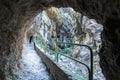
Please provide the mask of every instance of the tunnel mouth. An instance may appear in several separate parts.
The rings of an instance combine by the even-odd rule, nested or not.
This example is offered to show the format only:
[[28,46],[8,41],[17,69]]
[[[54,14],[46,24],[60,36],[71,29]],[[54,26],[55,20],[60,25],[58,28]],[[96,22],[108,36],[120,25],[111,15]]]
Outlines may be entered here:
[[[77,51],[77,54],[68,54],[71,52],[69,48],[71,47],[71,45],[65,44],[59,44],[58,42],[58,46],[56,42],[56,41],[65,42],[63,41],[70,43],[68,42],[72,43],[85,44],[91,46],[93,50],[94,54],[94,68],[97,70],[101,71],[101,67],[100,69],[99,62],[99,58],[98,54],[100,49],[102,46],[101,38],[100,36],[103,29],[103,27],[102,25],[97,23],[94,19],[90,19],[82,14],[75,11],[70,7],[63,7],[59,8],[53,7],[51,7],[46,10],[43,11],[36,16],[31,28],[27,33],[28,37],[29,40],[31,34],[34,38],[34,42],[39,46],[42,51],[43,49],[43,53],[47,54],[51,57],[49,58],[54,57],[51,59],[55,62],[56,62],[56,58],[55,60],[56,55],[55,55],[54,51],[58,51],[57,52],[60,50],[64,53],[66,54],[67,53],[68,55],[84,62],[88,64],[89,67],[90,65],[90,61],[89,63],[90,57],[90,55],[89,50],[88,50],[83,47],[74,46],[71,50],[76,51]],[[83,74],[88,74],[86,68],[80,71],[86,72]],[[100,74],[104,80],[104,78],[102,71]],[[69,38],[68,41],[65,41],[65,38]],[[98,36],[95,38],[93,38],[93,36]],[[83,50],[83,52],[80,52],[80,50]],[[78,65],[76,66],[80,66],[82,67],[84,66]],[[95,76],[93,77],[95,78],[99,75]],[[66,58],[62,58],[60,59],[64,59]],[[99,66],[95,66],[96,64]],[[73,42],[69,42],[72,41],[73,39]],[[78,54],[81,53],[82,55]],[[97,74],[95,73],[94,73],[95,75]],[[75,25],[72,24],[74,23]],[[96,32],[98,31],[99,33]],[[62,19],[61,17],[62,15]],[[66,36],[63,36],[64,35]],[[59,47],[56,47],[57,46]],[[52,51],[54,52],[51,52]],[[87,52],[84,52],[85,51]]]
[[[34,44],[35,43],[38,48],[46,55],[52,60],[52,62],[56,63],[56,65],[65,72],[72,77],[77,80],[82,79],[82,80],[86,80],[88,79],[90,74],[89,72],[90,68],[89,69],[87,68],[91,66],[90,61],[90,52],[87,48],[75,45],[72,44],[83,44],[91,47],[93,51],[93,65],[94,63],[93,68],[94,68],[93,75],[94,79],[102,79],[104,80],[105,79],[101,71],[101,69],[99,65],[99,55],[98,57],[99,50],[102,46],[101,45],[102,43],[101,38],[100,36],[103,29],[103,27],[102,25],[97,23],[96,20],[92,19],[90,19],[82,14],[78,12],[76,12],[73,8],[69,7],[63,7],[59,8],[55,7],[52,7],[45,10],[40,13],[34,18],[33,22],[28,25],[32,24],[30,27],[20,32],[23,33],[21,38],[23,38],[23,34],[24,36],[23,45],[22,56],[21,54],[22,58],[18,61],[20,65],[16,67],[17,68],[13,71],[14,73],[15,74],[11,77],[18,80],[18,76],[20,80],[22,78],[23,80],[29,75],[27,74],[32,72],[28,72],[34,70],[34,69],[33,68],[30,70],[29,69],[31,66],[30,61],[33,59],[34,62],[37,62],[37,59],[33,58],[35,54],[29,54],[28,55],[29,51],[33,50]],[[75,59],[82,62],[85,65],[82,65],[75,61]],[[58,53],[62,53],[60,55],[56,54]],[[35,73],[31,73],[35,75],[37,74]],[[29,66],[26,67],[27,63]],[[61,45],[61,42],[65,42],[63,43]],[[69,44],[64,44],[66,43],[71,43]],[[74,58],[74,60],[72,59],[69,58]],[[35,69],[36,72],[38,70],[36,69]],[[25,71],[28,69],[29,71]],[[25,73],[25,77],[24,75],[23,73]],[[31,74],[30,77],[32,76],[33,79],[33,77]],[[65,56],[62,55],[63,53]],[[70,57],[66,57],[66,56],[68,56]],[[38,57],[37,57],[38,59],[40,58]],[[26,70],[23,69],[26,68]],[[48,73],[50,72],[49,70]]]
[[[66,6],[70,6],[77,10],[77,11],[81,12],[86,15],[94,18],[98,21],[104,25],[104,29],[101,36],[102,36],[102,49],[100,45],[100,49],[101,48],[98,58],[100,55],[100,64],[103,72],[106,78],[106,79],[110,79],[114,78],[119,80],[119,73],[116,73],[116,71],[119,71],[119,61],[118,57],[119,51],[119,40],[120,40],[119,36],[120,31],[119,30],[120,14],[119,16],[120,10],[119,12],[120,3],[119,5],[120,1],[118,0],[114,0],[110,1],[106,0],[100,1],[102,0],[97,1],[93,0],[92,1],[86,0],[87,1],[81,0],[72,0],[68,1],[64,0],[59,1],[51,0],[30,0],[32,1],[17,0],[9,1],[11,0],[6,0],[4,1],[0,1],[0,15],[1,13],[0,22],[1,23],[0,26],[1,26],[0,33],[0,44],[1,50],[0,48],[1,57],[0,64],[1,69],[0,74],[4,74],[3,76],[7,77],[12,72],[11,69],[13,69],[14,65],[16,66],[22,54],[21,52],[23,47],[22,46],[24,34],[26,30],[29,26],[28,26],[31,21],[35,15],[36,15],[42,10],[47,8],[51,6],[59,6],[57,7]],[[68,45],[59,45],[58,48],[62,49],[64,52],[65,47],[71,47]],[[52,45],[50,43],[49,46],[47,44],[47,49],[43,51],[46,51],[50,48],[54,50],[55,50],[54,46],[50,46]],[[77,58],[81,55],[74,54],[73,56],[76,58]],[[98,44],[94,45],[94,49],[96,48],[95,46],[98,46]],[[88,57],[87,59],[83,61],[85,61],[89,59]],[[51,38],[55,38],[54,36]],[[78,51],[75,52],[79,52],[79,49]],[[90,45],[92,45],[91,42]],[[97,74],[95,75],[100,75],[98,74]],[[25,28],[24,30],[22,29]],[[59,33],[59,28],[58,31]]]

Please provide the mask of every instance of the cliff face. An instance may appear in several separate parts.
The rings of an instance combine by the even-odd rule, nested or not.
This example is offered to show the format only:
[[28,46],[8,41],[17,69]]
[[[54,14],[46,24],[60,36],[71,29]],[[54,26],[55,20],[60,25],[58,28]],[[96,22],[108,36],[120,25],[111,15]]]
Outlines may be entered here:
[[51,6],[62,7],[69,6],[73,7],[76,11],[78,11],[85,15],[86,15],[89,17],[94,18],[98,21],[104,25],[104,29],[101,36],[102,36],[102,48],[99,55],[100,55],[100,64],[102,68],[104,74],[107,80],[120,80],[120,56],[120,37],[120,22],[120,1],[118,0],[48,0],[50,1],[46,0],[15,0],[9,1],[11,0],[0,0],[0,16],[1,14],[0,21],[0,75],[2,79],[5,79],[5,76],[9,75],[7,74],[12,74],[12,69],[15,64],[16,66],[16,64],[20,57],[22,49],[22,46],[24,34],[30,23],[36,14],[42,10],[47,8]]
[[[66,44],[62,44],[56,43],[56,41],[60,42],[75,43],[87,45],[91,47],[93,51],[94,55],[93,53],[94,60],[93,61],[94,70],[93,79],[100,80],[105,80],[103,75],[102,75],[100,66],[99,65],[99,59],[98,54],[101,47],[101,39],[100,35],[102,30],[103,30],[103,26],[102,25],[97,23],[94,19],[90,19],[85,16],[83,16],[79,13],[75,11],[71,8],[58,8],[52,7],[47,10],[42,11],[39,15],[35,17],[35,20],[32,29],[31,28],[30,32],[35,32],[31,35],[34,35],[34,40],[35,42],[40,48],[42,50],[47,54],[54,60],[55,60],[55,54],[59,52],[60,53],[66,54],[77,59],[77,60],[82,61],[82,62],[88,64],[86,65],[90,65],[90,55],[89,50],[84,47],[77,46]],[[62,64],[66,66],[71,70],[69,71],[73,71],[77,74],[76,75],[82,76],[80,75],[83,74],[82,77],[85,80],[85,77],[88,71],[82,66],[75,63],[74,62],[74,61],[67,60],[61,56],[59,54],[59,60],[58,64],[62,67],[61,63]],[[58,26],[59,23],[62,26]],[[68,62],[64,62],[65,59]],[[79,72],[80,70],[80,74]]]

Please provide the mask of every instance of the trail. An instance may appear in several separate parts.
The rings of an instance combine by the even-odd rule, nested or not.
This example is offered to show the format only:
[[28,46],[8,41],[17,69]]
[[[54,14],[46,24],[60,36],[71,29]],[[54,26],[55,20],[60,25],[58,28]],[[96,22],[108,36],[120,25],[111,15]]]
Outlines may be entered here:
[[21,69],[19,71],[18,80],[51,80],[51,79],[48,72],[47,73],[46,67],[39,56],[34,49],[34,47],[33,43],[29,44],[24,43],[23,46],[22,58],[20,62],[20,65]]

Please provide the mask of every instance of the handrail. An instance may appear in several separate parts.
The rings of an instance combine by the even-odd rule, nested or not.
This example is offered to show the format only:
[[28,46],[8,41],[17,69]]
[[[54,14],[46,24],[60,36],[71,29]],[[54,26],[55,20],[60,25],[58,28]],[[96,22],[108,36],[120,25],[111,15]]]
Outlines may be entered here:
[[[64,54],[59,53],[59,54],[64,56],[68,58],[77,62],[83,65],[87,68],[88,72],[89,73],[90,73],[91,70],[90,70],[89,66],[82,62],[72,57],[68,56]],[[89,75],[89,79],[90,79],[90,75]]]
[[[83,46],[89,49],[91,57],[90,58],[90,68],[84,63],[77,60],[73,58],[66,55],[64,55],[62,54],[62,55],[71,59],[77,62],[78,62],[83,65],[88,69],[89,75],[89,80],[93,80],[93,52],[91,48],[92,47],[90,47],[87,45],[80,44],[72,43],[60,42],[56,42],[59,43],[64,44],[68,44],[80,46]],[[57,56],[60,54],[62,53],[57,53],[59,54]]]

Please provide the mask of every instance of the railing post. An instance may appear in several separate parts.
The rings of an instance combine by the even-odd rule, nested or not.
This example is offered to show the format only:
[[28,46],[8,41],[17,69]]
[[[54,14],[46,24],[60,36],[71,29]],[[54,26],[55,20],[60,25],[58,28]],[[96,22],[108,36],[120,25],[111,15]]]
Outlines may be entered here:
[[56,57],[57,63],[59,60],[58,58],[59,54],[59,53],[56,53]]

